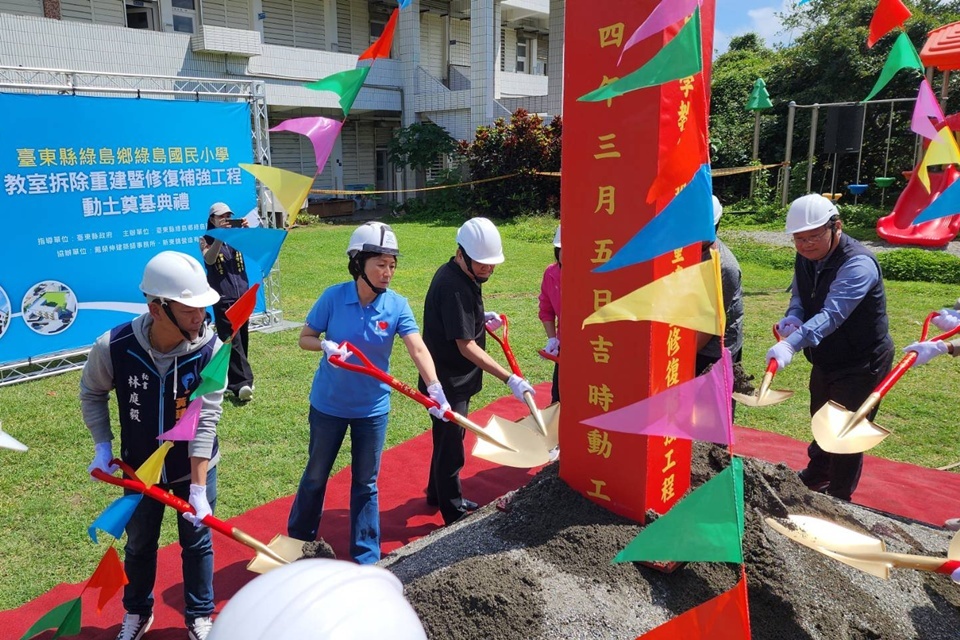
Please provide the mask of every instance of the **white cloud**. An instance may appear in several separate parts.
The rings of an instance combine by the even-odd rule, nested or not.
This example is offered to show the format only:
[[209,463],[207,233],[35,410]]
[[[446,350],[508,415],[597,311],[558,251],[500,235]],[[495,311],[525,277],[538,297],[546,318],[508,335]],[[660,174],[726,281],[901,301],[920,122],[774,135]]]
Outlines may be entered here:
[[720,52],[726,51],[731,37],[742,35],[749,32],[757,33],[769,47],[778,44],[790,44],[796,35],[793,30],[785,30],[782,23],[781,14],[794,10],[796,0],[782,0],[779,6],[766,6],[746,10],[746,16],[750,21],[746,24],[736,27],[729,33],[715,32],[715,51]]

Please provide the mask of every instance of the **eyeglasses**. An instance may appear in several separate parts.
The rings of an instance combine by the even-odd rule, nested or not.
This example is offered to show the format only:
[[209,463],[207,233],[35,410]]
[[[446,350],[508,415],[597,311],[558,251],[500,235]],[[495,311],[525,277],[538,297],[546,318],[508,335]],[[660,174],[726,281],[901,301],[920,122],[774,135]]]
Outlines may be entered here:
[[804,237],[797,236],[795,233],[793,236],[793,240],[796,245],[805,244],[810,245],[815,244],[821,241],[827,233],[831,232],[831,226],[825,226],[820,231]]

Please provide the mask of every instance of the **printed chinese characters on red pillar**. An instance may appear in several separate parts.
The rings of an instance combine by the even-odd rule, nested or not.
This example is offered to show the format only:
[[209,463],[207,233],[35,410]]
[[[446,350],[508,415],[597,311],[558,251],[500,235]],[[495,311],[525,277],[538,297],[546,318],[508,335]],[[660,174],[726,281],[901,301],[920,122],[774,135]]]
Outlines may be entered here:
[[[657,174],[662,153],[675,145],[685,125],[705,127],[708,85],[701,74],[600,102],[577,102],[577,97],[628,74],[648,60],[681,29],[682,22],[632,47],[617,66],[623,43],[658,4],[658,0],[616,0],[599,4],[570,0],[566,3],[565,33],[563,182],[561,204],[564,245],[562,280],[564,303],[564,345],[561,387],[563,402],[560,429],[562,454],[561,477],[577,491],[616,513],[642,522],[648,509],[664,514],[690,488],[690,441],[610,432],[580,424],[581,420],[634,403],[693,376],[697,334],[665,323],[619,322],[581,326],[582,320],[607,303],[675,270],[697,264],[702,257],[699,245],[680,249],[651,261],[604,273],[593,273],[662,209],[667,202],[646,203],[646,195]],[[701,15],[704,34],[712,33],[714,0],[704,0]],[[709,70],[712,37],[707,36],[703,44],[705,70]]]

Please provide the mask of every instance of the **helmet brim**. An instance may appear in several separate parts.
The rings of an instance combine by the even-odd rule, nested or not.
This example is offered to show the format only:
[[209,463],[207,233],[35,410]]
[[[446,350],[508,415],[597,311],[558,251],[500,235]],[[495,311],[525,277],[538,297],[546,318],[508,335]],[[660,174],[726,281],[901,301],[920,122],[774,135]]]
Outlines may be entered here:
[[187,298],[169,298],[186,306],[194,308],[204,308],[215,304],[219,301],[221,297],[219,293],[212,289],[208,289],[207,291],[200,295]]

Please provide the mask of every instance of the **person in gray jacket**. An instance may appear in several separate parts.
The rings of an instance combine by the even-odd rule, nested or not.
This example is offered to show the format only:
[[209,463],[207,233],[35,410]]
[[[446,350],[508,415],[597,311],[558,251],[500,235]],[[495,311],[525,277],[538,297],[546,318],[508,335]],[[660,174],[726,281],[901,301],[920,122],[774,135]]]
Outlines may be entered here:
[[[204,270],[197,260],[183,253],[164,250],[147,263],[140,287],[148,302],[148,312],[101,335],[92,348],[80,379],[80,400],[83,419],[95,442],[95,457],[88,469],[114,473],[111,420],[108,402],[111,389],[116,393],[120,431],[120,459],[136,470],[162,444],[156,437],[173,427],[188,405],[192,393],[201,384],[201,371],[222,344],[207,322],[206,307],[217,302],[220,296],[209,287]],[[219,456],[216,429],[221,413],[223,389],[201,395],[202,404],[196,437],[188,442],[178,441],[167,453],[158,485],[190,503],[196,512],[177,520],[184,582],[185,620],[190,640],[204,640],[212,626],[213,600],[213,553],[210,530],[200,520],[211,514],[216,501],[216,466]],[[117,640],[140,640],[152,624],[158,543],[165,505],[146,497],[140,502],[126,526],[125,569],[129,581],[124,590],[123,604],[126,611]]]

